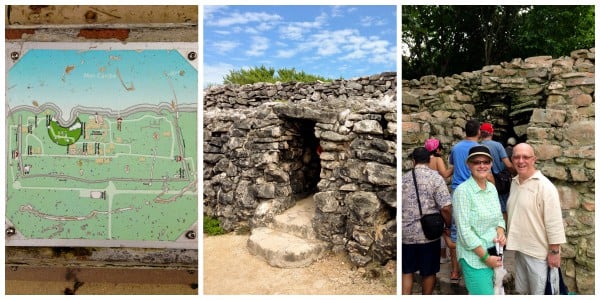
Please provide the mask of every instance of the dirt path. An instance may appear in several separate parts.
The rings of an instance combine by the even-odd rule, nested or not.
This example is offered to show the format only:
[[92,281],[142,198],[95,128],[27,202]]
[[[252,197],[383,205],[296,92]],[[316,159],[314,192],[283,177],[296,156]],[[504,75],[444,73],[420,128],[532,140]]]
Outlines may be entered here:
[[231,294],[299,295],[297,294],[327,295],[374,294],[372,295],[396,294],[396,279],[388,273],[375,279],[368,279],[370,272],[362,268],[354,270],[344,256],[331,254],[305,268],[284,269],[272,267],[258,257],[251,255],[248,251],[246,246],[248,235],[237,235],[233,233],[225,235],[208,237],[205,235],[203,239],[203,294],[210,295]]

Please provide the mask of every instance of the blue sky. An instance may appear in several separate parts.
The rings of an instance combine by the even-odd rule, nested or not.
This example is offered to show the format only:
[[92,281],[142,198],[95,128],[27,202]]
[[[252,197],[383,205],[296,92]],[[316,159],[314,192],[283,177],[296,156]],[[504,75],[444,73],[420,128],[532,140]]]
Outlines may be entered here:
[[208,84],[221,84],[225,75],[231,70],[246,69],[262,65],[276,69],[291,68],[308,73],[334,79],[342,77],[346,79],[377,74],[388,71],[396,71],[397,43],[397,7],[389,5],[367,6],[340,6],[288,5],[274,6],[250,5],[248,6],[204,6],[203,32],[204,74],[204,87]]

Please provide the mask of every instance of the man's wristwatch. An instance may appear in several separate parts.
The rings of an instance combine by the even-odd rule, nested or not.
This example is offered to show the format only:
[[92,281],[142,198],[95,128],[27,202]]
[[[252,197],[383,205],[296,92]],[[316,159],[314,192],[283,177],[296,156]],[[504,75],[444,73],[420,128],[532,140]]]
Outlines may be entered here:
[[556,255],[560,254],[560,250],[556,250],[550,249],[550,254]]

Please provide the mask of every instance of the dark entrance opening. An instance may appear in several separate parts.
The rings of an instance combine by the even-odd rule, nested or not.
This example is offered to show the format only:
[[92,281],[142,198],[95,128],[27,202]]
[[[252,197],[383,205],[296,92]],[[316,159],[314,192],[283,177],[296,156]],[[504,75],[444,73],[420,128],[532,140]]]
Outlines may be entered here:
[[321,167],[318,149],[319,147],[319,141],[315,135],[315,126],[316,122],[306,119],[288,118],[284,118],[283,129],[286,131],[284,135],[294,137],[287,141],[288,148],[281,151],[282,155],[282,162],[290,177],[290,183],[294,199],[300,199],[318,191],[317,185],[320,180]]
[[475,108],[478,113],[475,117],[482,122],[490,122],[494,127],[494,135],[493,139],[506,145],[507,140],[513,136],[518,142],[527,140],[527,133],[519,135],[515,129],[517,127],[527,126],[534,109],[540,105],[545,105],[545,101],[541,96],[521,97],[519,98],[512,94],[504,93],[488,93],[482,92],[479,94],[480,100],[475,102]]

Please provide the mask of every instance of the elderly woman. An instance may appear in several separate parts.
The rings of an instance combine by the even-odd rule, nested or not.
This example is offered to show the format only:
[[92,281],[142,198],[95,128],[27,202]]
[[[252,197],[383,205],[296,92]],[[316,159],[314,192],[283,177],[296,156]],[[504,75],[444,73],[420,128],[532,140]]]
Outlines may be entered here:
[[499,203],[497,191],[492,183],[487,178],[493,178],[490,171],[492,162],[490,151],[486,146],[478,145],[470,149],[466,162],[471,172],[471,177],[457,187],[453,195],[454,217],[458,228],[457,255],[462,268],[466,286],[470,294],[479,295],[494,294],[493,281],[493,269],[502,265],[501,257],[489,254],[487,249],[495,246],[495,242],[499,242],[500,246],[504,246],[506,242],[505,231],[505,222],[502,215]]

